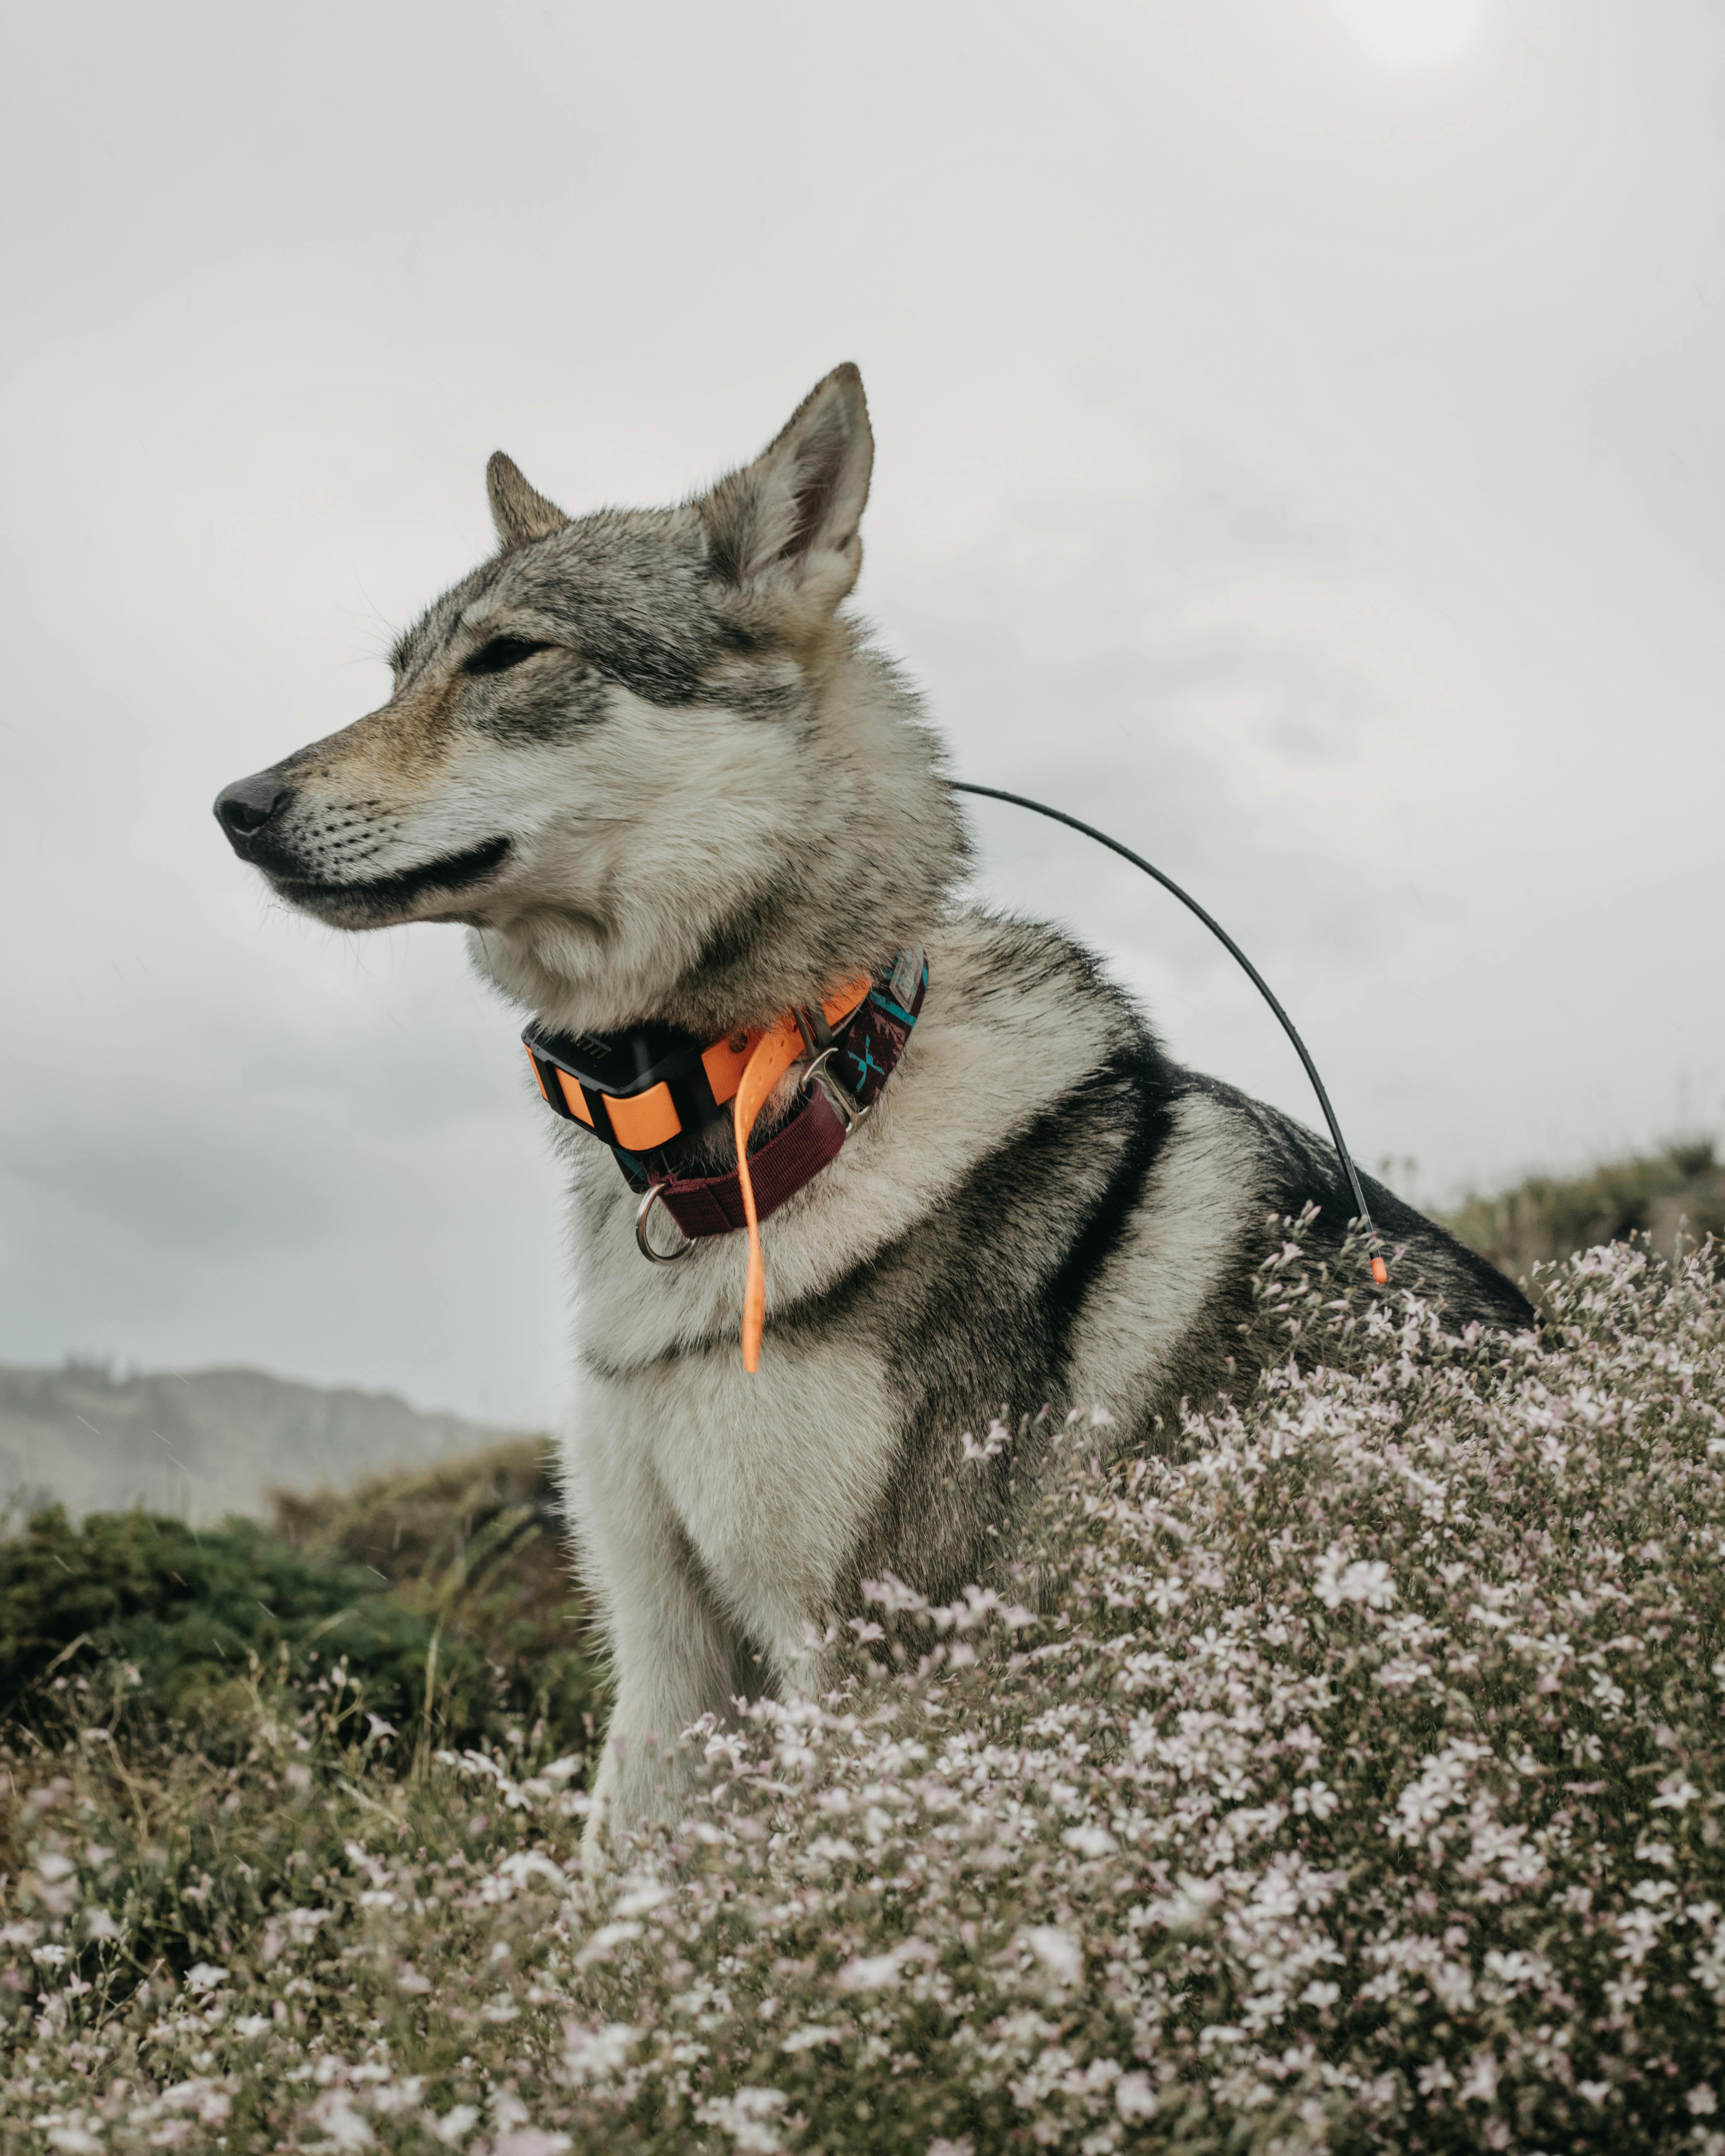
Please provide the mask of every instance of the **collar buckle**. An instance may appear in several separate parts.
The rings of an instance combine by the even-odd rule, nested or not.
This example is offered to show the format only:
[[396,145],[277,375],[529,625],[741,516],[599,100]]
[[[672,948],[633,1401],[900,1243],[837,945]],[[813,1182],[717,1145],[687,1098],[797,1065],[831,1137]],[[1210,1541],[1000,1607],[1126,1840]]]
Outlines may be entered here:
[[834,1034],[824,1011],[818,1005],[794,1008],[793,1015],[802,1037],[807,1054],[812,1058],[831,1050],[835,1044]]
[[847,1141],[870,1115],[875,1103],[860,1106],[827,1066],[838,1050],[836,1045],[828,1047],[813,1058],[803,1075],[803,1085],[805,1091],[817,1084],[845,1125],[845,1134]]

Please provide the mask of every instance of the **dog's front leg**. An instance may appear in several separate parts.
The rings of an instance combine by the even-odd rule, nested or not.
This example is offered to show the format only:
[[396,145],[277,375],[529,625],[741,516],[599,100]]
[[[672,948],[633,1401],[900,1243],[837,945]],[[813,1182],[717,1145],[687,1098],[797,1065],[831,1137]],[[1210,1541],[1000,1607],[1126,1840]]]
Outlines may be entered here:
[[611,1637],[615,1697],[583,1838],[583,1858],[590,1868],[603,1862],[607,1836],[645,1820],[668,1820],[698,1772],[700,1762],[694,1746],[679,1742],[684,1731],[706,1713],[724,1714],[742,1687],[742,1645],[689,1578],[666,1574],[647,1595],[614,1605]]
[[608,1837],[647,1820],[670,1819],[701,1764],[694,1747],[678,1743],[682,1732],[706,1713],[726,1714],[733,1698],[749,1687],[745,1642],[711,1597],[685,1535],[652,1476],[644,1471],[588,1481],[582,1537],[603,1599],[615,1693],[583,1839],[583,1859],[590,1871],[603,1865]]

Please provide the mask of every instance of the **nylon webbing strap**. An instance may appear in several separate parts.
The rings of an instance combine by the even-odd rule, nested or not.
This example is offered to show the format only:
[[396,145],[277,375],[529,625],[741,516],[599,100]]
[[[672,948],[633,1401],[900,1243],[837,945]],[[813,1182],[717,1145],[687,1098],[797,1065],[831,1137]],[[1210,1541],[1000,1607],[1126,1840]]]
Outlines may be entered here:
[[[870,992],[837,1037],[830,1072],[863,1111],[873,1106],[900,1059],[922,1009],[928,974],[921,950],[906,953]],[[838,1156],[847,1137],[844,1121],[821,1086],[815,1086],[789,1124],[748,1156],[757,1221],[765,1219]],[[654,1184],[660,1202],[685,1235],[698,1239],[742,1231],[747,1224],[740,1178],[735,1169],[711,1178],[666,1178]]]
[[[839,1153],[845,1139],[845,1126],[824,1092],[815,1091],[790,1122],[749,1158],[757,1219],[764,1220]],[[718,1177],[666,1180],[656,1185],[660,1202],[685,1235],[699,1238],[742,1231],[747,1224],[739,1175],[733,1170]]]

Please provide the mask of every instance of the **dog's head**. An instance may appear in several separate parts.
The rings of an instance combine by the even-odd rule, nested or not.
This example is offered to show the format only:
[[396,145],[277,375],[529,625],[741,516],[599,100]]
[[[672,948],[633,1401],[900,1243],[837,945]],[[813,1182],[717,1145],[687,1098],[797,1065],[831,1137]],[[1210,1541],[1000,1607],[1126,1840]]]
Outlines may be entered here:
[[961,830],[910,695],[839,612],[857,578],[874,447],[860,374],[847,364],[820,382],[757,461],[676,509],[565,516],[500,452],[486,474],[500,552],[434,604],[393,650],[394,691],[381,709],[221,793],[215,811],[235,851],[295,906],[345,929],[434,919],[469,923],[483,970],[551,1022],[603,1026],[660,1014],[722,1027],[764,1017],[913,938],[963,860]]

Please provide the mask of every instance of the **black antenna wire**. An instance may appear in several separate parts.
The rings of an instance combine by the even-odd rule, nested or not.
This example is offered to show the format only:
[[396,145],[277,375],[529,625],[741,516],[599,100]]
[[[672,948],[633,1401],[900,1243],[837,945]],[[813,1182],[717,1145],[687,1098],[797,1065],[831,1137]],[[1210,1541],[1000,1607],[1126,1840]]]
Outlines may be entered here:
[[[1360,1180],[1328,1096],[1312,1057],[1289,1016],[1258,970],[1235,941],[1200,904],[1164,873],[1120,842],[1081,819],[1034,799],[996,788],[952,781],[952,790],[1005,802],[1041,815],[1083,834],[1126,860],[1154,880],[1189,909],[1220,941],[1252,981],[1284,1029],[1301,1060],[1323,1112],[1336,1149],[1346,1173],[1359,1218],[1369,1236],[1377,1235]],[[1371,1260],[1373,1276],[1382,1283],[1387,1274],[1381,1256]]]

